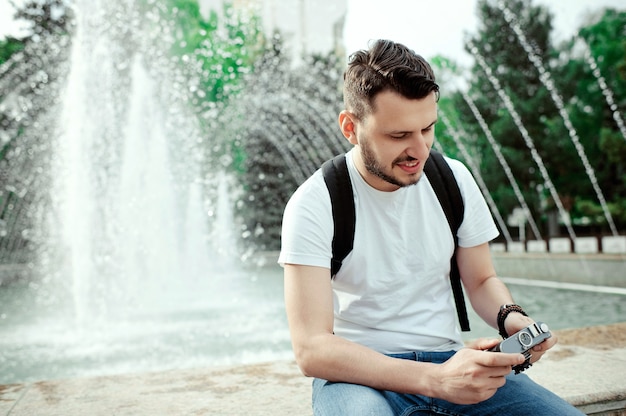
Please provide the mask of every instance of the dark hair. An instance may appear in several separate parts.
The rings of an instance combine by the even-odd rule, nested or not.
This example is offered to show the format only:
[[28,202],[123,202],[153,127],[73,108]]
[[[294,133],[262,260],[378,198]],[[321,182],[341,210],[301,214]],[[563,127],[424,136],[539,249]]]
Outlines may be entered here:
[[348,66],[344,74],[344,106],[359,119],[373,111],[373,101],[377,94],[384,91],[394,91],[409,99],[422,99],[434,91],[438,99],[439,87],[435,81],[435,77],[431,67],[424,58],[401,44],[386,40],[376,40],[369,49],[356,52],[350,56]]

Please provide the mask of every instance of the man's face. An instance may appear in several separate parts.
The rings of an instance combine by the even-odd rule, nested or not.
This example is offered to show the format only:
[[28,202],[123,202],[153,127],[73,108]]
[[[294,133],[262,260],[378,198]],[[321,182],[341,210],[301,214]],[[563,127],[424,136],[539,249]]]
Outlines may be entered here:
[[434,140],[434,127],[437,120],[437,104],[435,92],[420,100],[406,98],[394,92],[386,91],[379,94],[375,99],[373,112],[354,124],[354,139],[350,141],[360,148],[355,161],[358,170],[368,184],[381,191],[394,191],[401,187],[416,184],[420,178]]

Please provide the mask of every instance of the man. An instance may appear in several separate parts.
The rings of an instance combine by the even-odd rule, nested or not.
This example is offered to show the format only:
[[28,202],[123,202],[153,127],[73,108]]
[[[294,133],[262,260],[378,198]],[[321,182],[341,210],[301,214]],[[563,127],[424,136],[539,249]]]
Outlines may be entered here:
[[[354,248],[333,280],[329,270],[332,253],[333,220],[329,193],[319,170],[294,193],[285,210],[279,263],[284,266],[286,307],[296,361],[305,375],[313,377],[313,408],[316,415],[398,415],[423,414],[470,415],[568,415],[581,413],[561,399],[531,381],[525,374],[512,374],[511,368],[524,362],[524,355],[488,352],[499,340],[480,340],[465,348],[456,325],[456,313],[449,280],[450,261],[455,243],[443,211],[423,170],[434,140],[439,90],[428,62],[401,44],[379,39],[368,50],[354,53],[344,75],[344,109],[339,115],[339,126],[346,139],[355,147],[346,155],[356,208]],[[502,330],[510,335],[534,322],[519,306],[500,307],[514,303],[505,285],[495,275],[488,244],[498,233],[480,191],[466,168],[458,161],[448,159],[464,199],[465,215],[458,234],[457,258],[463,284],[475,312],[496,329],[500,317]],[[555,336],[532,349],[533,363],[557,342]]]

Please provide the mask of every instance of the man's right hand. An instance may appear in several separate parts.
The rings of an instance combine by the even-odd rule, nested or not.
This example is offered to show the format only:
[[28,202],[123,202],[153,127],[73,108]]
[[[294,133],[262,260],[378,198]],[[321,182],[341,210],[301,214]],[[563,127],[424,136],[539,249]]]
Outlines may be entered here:
[[474,404],[488,399],[496,393],[497,389],[503,386],[506,382],[505,377],[510,373],[513,366],[523,363],[525,359],[522,354],[497,353],[485,351],[500,342],[496,339],[481,339],[473,342],[469,347],[460,350],[452,357],[441,365],[440,371],[434,385],[433,396],[458,404]]

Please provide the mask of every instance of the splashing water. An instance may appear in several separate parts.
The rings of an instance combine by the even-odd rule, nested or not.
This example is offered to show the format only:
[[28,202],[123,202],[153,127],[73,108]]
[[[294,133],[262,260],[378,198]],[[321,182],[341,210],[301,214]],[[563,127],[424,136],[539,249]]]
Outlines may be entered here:
[[541,235],[523,195],[514,177],[511,169],[509,165],[501,151],[500,145],[496,141],[487,124],[469,95],[463,89],[461,93],[488,140],[492,148],[510,183],[528,221],[532,231],[536,239],[541,239]]
[[540,57],[534,51],[523,32],[517,23],[514,14],[505,6],[504,2],[499,1],[498,6],[503,12],[506,21],[513,30],[529,58],[538,71],[540,76],[540,80],[548,90],[553,100],[556,105],[580,159],[591,182],[593,188],[600,203],[608,224],[614,236],[619,236],[618,232],[599,184],[594,171],[579,140],[576,132],[566,110],[562,99],[558,92],[550,74],[544,67]]
[[[232,180],[217,168],[207,177],[199,175],[199,131],[172,87],[171,74],[140,44],[145,34],[125,20],[128,16],[115,11],[123,3],[85,0],[76,2],[77,31],[72,45],[71,66],[63,96],[58,141],[53,143],[53,186],[46,189],[52,196],[46,226],[49,232],[46,268],[39,279],[19,280],[0,291],[0,377],[4,381],[108,374],[254,362],[292,357],[284,314],[280,275],[231,261],[236,257]],[[131,26],[128,38],[115,32]],[[140,45],[130,53],[126,45]]]
[[532,157],[538,167],[546,185],[556,205],[562,221],[566,228],[571,239],[574,240],[576,236],[571,224],[569,216],[563,205],[556,189],[546,169],[542,159],[535,147],[534,143],[515,108],[511,99],[500,85],[499,80],[494,76],[492,71],[473,42],[469,42],[468,45],[472,53],[476,58],[476,60],[486,74],[489,80],[498,94],[521,134],[526,144],[530,151]]
[[470,155],[466,147],[462,141],[460,133],[455,129],[453,128],[452,124],[446,114],[440,111],[439,115],[442,121],[451,133],[454,141],[470,168],[496,220],[500,226],[500,228],[507,242],[511,243],[512,239],[500,212],[491,195],[479,169],[474,160]]
[[588,44],[580,36],[578,39],[584,48],[584,57],[598,83],[608,105],[612,113],[614,119],[624,139],[626,140],[626,126],[618,109],[618,107],[615,101],[613,93],[606,82],[592,54]]
[[60,230],[49,242],[50,249],[60,261],[60,280],[70,280],[75,314],[79,326],[88,326],[94,321],[106,321],[117,316],[126,316],[135,310],[168,301],[170,289],[193,291],[193,282],[206,281],[212,273],[208,240],[208,220],[197,181],[188,182],[188,177],[199,177],[193,153],[184,158],[186,177],[178,176],[174,149],[193,149],[193,125],[175,131],[171,128],[190,121],[172,120],[177,103],[161,91],[168,86],[167,75],[149,71],[144,54],[135,52],[127,63],[119,64],[112,52],[120,49],[121,40],[108,30],[105,17],[111,4],[79,2],[77,8],[78,23],[71,58],[71,69],[63,102],[62,135],[56,147],[55,183],[52,192],[54,202],[50,220],[51,228]]

